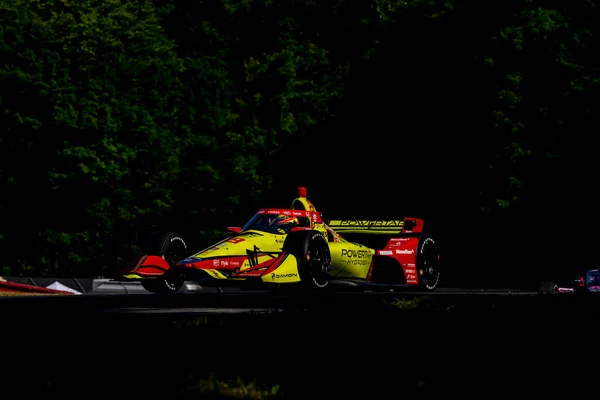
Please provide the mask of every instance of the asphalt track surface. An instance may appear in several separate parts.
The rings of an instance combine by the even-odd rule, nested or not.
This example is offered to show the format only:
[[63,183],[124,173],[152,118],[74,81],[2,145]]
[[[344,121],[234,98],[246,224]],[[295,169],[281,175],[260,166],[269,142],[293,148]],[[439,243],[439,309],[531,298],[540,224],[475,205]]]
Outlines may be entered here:
[[[419,298],[424,292],[355,292],[322,293],[310,296],[238,291],[232,289],[207,293],[179,293],[168,297],[148,293],[5,297],[0,299],[0,318],[3,328],[3,357],[7,362],[2,374],[7,385],[14,388],[15,397],[76,394],[80,397],[92,393],[105,397],[118,393],[127,397],[171,397],[181,389],[184,378],[206,371],[253,371],[262,376],[277,376],[276,383],[294,390],[292,399],[350,397],[389,398],[389,394],[407,394],[412,398],[429,398],[434,396],[410,396],[407,385],[413,378],[437,389],[435,394],[479,398],[493,388],[494,392],[504,389],[507,395],[537,396],[557,393],[555,382],[564,382],[565,394],[582,382],[592,382],[593,376],[566,380],[565,374],[582,369],[590,363],[589,352],[580,352],[577,344],[594,337],[600,312],[600,298],[591,299],[584,296],[538,295],[534,292],[508,290],[438,289],[425,299],[434,306],[416,310],[381,307],[381,303],[394,297]],[[437,306],[456,305],[455,310],[438,312]],[[302,375],[303,365],[310,365],[310,373]],[[526,383],[533,390],[526,394],[522,388]]]
[[279,312],[287,310],[335,309],[348,310],[358,307],[362,308],[376,306],[399,297],[412,298],[423,296],[446,296],[450,297],[481,296],[536,296],[537,292],[507,289],[503,290],[440,288],[430,292],[426,292],[403,289],[390,289],[374,291],[340,288],[336,290],[317,293],[298,293],[284,294],[276,292],[230,288],[209,288],[204,292],[158,295],[150,293],[122,294],[94,294],[50,296],[18,296],[0,297],[0,312],[8,316],[11,312],[58,313],[144,314],[203,315],[210,314],[259,314]]

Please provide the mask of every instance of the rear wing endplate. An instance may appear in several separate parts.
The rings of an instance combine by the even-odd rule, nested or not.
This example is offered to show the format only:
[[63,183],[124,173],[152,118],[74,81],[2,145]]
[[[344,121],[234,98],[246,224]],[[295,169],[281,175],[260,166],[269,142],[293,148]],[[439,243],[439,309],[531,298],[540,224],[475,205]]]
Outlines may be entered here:
[[340,234],[347,233],[360,233],[381,234],[392,235],[406,233],[419,233],[423,231],[424,220],[417,218],[406,218],[399,220],[331,220],[328,225],[334,230]]

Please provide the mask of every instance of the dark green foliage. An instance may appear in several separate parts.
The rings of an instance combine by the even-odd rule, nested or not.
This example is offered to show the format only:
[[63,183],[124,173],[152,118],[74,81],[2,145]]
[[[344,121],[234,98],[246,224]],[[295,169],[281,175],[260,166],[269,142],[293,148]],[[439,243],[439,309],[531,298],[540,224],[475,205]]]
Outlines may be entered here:
[[[562,207],[567,193],[580,192],[583,207],[590,206],[593,147],[584,145],[597,129],[599,67],[593,37],[599,16],[594,2],[493,1],[489,2],[372,0],[364,2],[306,0],[291,2],[229,0],[196,2],[182,0],[128,1],[112,0],[0,0],[0,238],[2,275],[109,275],[137,251],[138,233],[159,225],[190,232],[203,242],[219,237],[225,225],[242,223],[274,190],[291,189],[303,179],[325,188],[342,167],[348,175],[372,176],[372,182],[389,188],[389,175],[379,171],[398,167],[400,160],[413,164],[434,163],[438,172],[414,183],[413,204],[426,204],[444,215],[459,203],[463,209],[493,211],[499,208],[532,211],[542,201],[549,207]],[[391,208],[396,193],[382,191],[377,196],[379,209]],[[332,185],[326,195],[337,196],[341,187]],[[392,144],[403,142],[402,153]],[[358,153],[358,161],[346,162]]]
[[[116,264],[127,262],[134,252],[137,231],[170,221],[205,222],[201,234],[210,235],[214,215],[227,216],[242,199],[256,199],[271,186],[268,159],[279,151],[287,136],[297,135],[329,114],[328,103],[340,93],[343,68],[329,60],[327,51],[311,42],[289,39],[295,23],[283,15],[271,27],[272,44],[253,48],[254,39],[242,36],[234,27],[253,31],[251,11],[261,13],[261,9],[238,8],[237,3],[214,3],[215,21],[201,19],[207,10],[197,9],[193,27],[179,32],[192,37],[168,37],[179,27],[182,16],[177,7],[156,9],[149,1],[67,1],[10,1],[2,4],[2,37],[0,79],[2,83],[2,123],[3,235],[11,256],[3,260],[4,274],[53,274],[82,275],[110,273]],[[10,217],[17,208],[27,219]],[[173,17],[176,27],[168,30]]]

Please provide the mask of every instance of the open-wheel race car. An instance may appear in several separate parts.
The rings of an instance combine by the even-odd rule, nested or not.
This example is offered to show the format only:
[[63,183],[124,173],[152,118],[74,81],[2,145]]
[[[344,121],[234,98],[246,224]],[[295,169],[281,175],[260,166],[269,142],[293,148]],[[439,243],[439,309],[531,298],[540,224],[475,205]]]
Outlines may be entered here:
[[585,271],[585,276],[578,276],[570,281],[567,282],[541,281],[538,291],[541,294],[571,294],[594,293],[600,293],[600,269],[589,269]]
[[432,235],[423,231],[424,221],[418,218],[405,218],[394,220],[337,220],[325,221],[307,197],[305,188],[301,187],[290,208],[267,208],[259,210],[243,227],[228,227],[226,238],[198,252],[191,251],[181,234],[168,232],[157,236],[153,249],[138,258],[114,279],[121,281],[140,281],[145,289],[154,293],[177,292],[186,281],[195,281],[201,286],[235,286],[243,288],[296,286],[303,289],[320,290],[336,284],[342,284],[359,287],[364,286],[434,289],[439,283],[441,271],[440,257],[437,245]]

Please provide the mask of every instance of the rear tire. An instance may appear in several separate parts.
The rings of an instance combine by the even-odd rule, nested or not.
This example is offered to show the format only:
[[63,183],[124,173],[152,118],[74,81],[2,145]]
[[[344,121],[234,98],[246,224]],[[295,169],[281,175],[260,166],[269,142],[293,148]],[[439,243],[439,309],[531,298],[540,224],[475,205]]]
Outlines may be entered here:
[[142,287],[149,292],[157,294],[170,293],[174,293],[179,291],[185,282],[185,275],[179,272],[174,269],[175,265],[180,261],[186,258],[188,254],[188,248],[186,243],[182,236],[173,232],[168,232],[164,233],[154,233],[151,238],[146,248],[146,254],[163,256],[171,268],[160,277],[143,279],[141,282]]
[[296,257],[298,264],[298,269],[302,285],[308,288],[320,290],[325,288],[329,283],[331,268],[331,256],[328,243],[322,233],[314,230],[306,230],[304,231],[291,232],[286,239],[283,248]]
[[419,284],[423,289],[431,291],[437,287],[440,281],[441,273],[441,263],[438,248],[434,240],[430,234],[423,234],[420,239],[417,249],[417,254],[416,259]]

